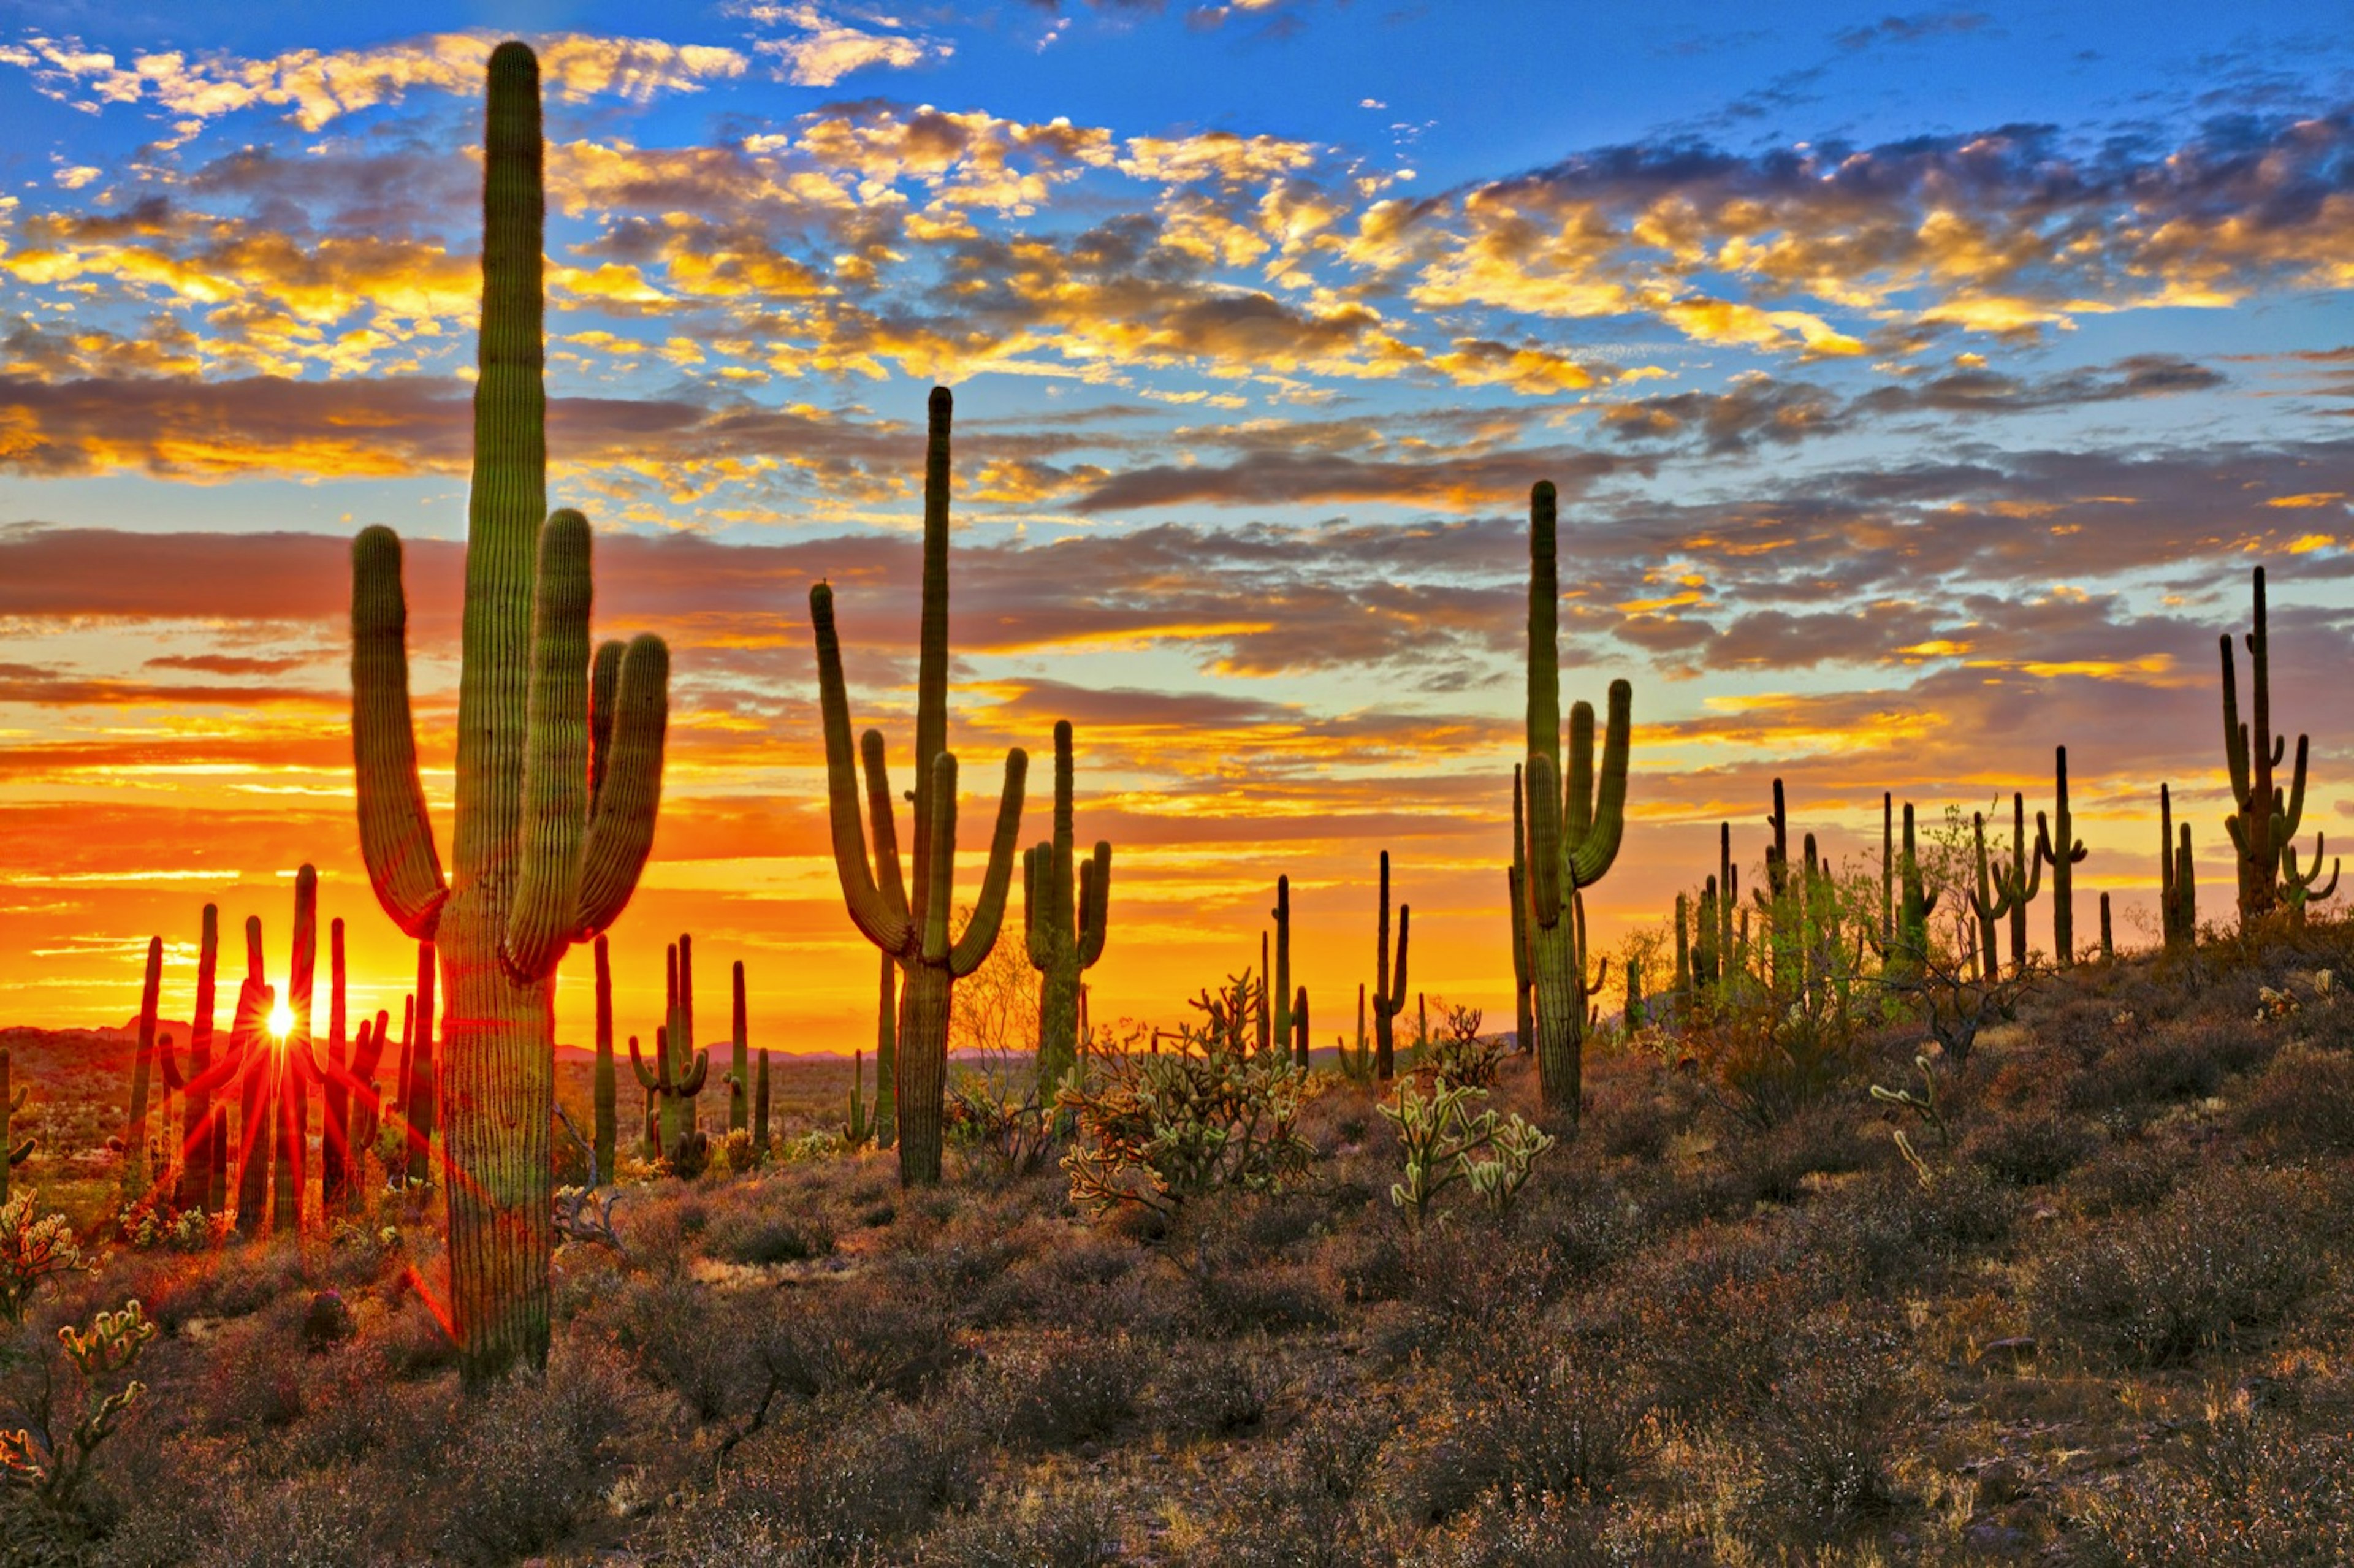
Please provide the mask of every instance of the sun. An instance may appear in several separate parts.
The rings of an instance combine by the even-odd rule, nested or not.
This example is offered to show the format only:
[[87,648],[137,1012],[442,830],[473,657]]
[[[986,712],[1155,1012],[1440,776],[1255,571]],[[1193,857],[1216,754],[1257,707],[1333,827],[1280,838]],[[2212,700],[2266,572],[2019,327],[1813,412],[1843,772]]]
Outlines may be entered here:
[[282,1043],[291,1033],[293,1022],[291,1007],[281,1001],[273,1007],[268,1021],[268,1029],[273,1038]]

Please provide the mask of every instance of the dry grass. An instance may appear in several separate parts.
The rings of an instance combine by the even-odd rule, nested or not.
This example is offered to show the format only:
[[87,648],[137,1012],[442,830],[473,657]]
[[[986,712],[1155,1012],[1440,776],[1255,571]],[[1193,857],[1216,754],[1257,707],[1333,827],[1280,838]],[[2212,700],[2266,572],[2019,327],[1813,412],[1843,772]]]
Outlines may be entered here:
[[[1590,1112],[1501,1224],[1465,1202],[1415,1236],[1387,1202],[1398,1150],[1364,1090],[1334,1082],[1304,1120],[1319,1153],[1307,1186],[1276,1198],[1201,1200],[1169,1224],[1083,1220],[1055,1173],[1005,1181],[977,1158],[935,1192],[902,1192],[887,1155],[779,1162],[752,1174],[631,1184],[619,1208],[624,1253],[570,1247],[557,1261],[557,1346],[547,1372],[477,1404],[461,1399],[433,1304],[442,1265],[430,1217],[387,1209],[330,1239],[187,1253],[116,1249],[101,1270],[43,1294],[0,1369],[0,1420],[30,1395],[58,1324],[136,1294],[162,1329],[139,1369],[150,1386],[70,1518],[0,1499],[0,1563],[1275,1564],[2324,1563],[2354,1557],[2354,1326],[2344,1213],[2354,1177],[2354,1001],[2256,1024],[2254,990],[2348,959],[2348,931],[2317,924],[2293,954],[2207,953],[2195,972],[2086,969],[2044,987],[1948,1086],[1954,1135],[1926,1188],[1893,1150],[1894,1116],[1863,1089],[1904,1077],[1918,1037],[1900,1026],[1865,1033],[1854,1073],[1769,1118],[1740,1114],[1688,1075],[1625,1056],[1593,1060]],[[19,1044],[45,1151],[24,1174],[93,1230],[112,1197],[109,1118],[121,1082]],[[834,1125],[846,1066],[778,1063],[775,1097],[790,1132]],[[1528,1064],[1506,1061],[1497,1103],[1535,1116]],[[567,1064],[562,1095],[586,1104],[586,1069]]]

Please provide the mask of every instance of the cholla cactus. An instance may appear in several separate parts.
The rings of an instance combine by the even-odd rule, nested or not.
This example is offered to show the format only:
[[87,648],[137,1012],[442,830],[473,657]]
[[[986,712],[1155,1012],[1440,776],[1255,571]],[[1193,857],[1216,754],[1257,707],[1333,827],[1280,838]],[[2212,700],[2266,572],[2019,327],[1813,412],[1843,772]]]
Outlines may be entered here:
[[87,1264],[64,1214],[54,1213],[36,1217],[36,1192],[28,1187],[0,1205],[0,1316],[11,1323],[21,1321],[25,1306],[45,1279],[96,1265],[93,1259]]
[[1535,1160],[1556,1141],[1515,1113],[1507,1119],[1485,1105],[1487,1091],[1469,1084],[1454,1084],[1440,1078],[1426,1096],[1411,1081],[1401,1083],[1393,1100],[1379,1105],[1380,1113],[1395,1127],[1405,1156],[1404,1178],[1391,1188],[1390,1198],[1411,1229],[1420,1230],[1437,1195],[1455,1181],[1465,1181],[1500,1218],[1532,1174]]
[[1098,1054],[1089,1070],[1058,1091],[1057,1104],[1074,1115],[1077,1136],[1062,1161],[1074,1202],[1100,1213],[1132,1205],[1172,1214],[1188,1200],[1221,1189],[1264,1192],[1290,1185],[1305,1174],[1315,1150],[1297,1125],[1317,1086],[1307,1072],[1288,1064],[1286,1050],[1252,1054],[1240,1029],[1214,1027],[1206,1031],[1184,1031],[1178,1051],[1146,1054],[1126,1052]]
[[123,1414],[147,1392],[144,1384],[133,1379],[110,1391],[105,1385],[133,1366],[156,1330],[135,1298],[118,1311],[99,1310],[87,1332],[67,1324],[58,1336],[83,1386],[78,1418],[70,1427],[60,1432],[56,1425],[61,1414],[52,1398],[36,1405],[37,1427],[0,1433],[0,1478],[30,1490],[55,1509],[68,1507],[86,1478],[95,1450],[114,1433]]

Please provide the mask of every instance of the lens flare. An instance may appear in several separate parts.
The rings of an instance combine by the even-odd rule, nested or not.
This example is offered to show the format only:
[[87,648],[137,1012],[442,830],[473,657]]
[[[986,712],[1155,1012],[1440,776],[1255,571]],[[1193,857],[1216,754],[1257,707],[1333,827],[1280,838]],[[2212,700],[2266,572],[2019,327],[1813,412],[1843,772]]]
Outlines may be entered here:
[[290,1005],[281,1002],[273,1007],[268,1021],[269,1032],[274,1038],[281,1042],[291,1033],[293,1019]]

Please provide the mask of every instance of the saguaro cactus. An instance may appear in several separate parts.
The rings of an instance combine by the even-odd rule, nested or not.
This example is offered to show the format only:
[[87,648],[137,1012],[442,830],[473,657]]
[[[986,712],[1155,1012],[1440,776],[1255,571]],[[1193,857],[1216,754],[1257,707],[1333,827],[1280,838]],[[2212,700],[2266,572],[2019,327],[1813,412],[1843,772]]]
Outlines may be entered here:
[[2224,737],[2228,776],[2236,810],[2226,820],[2227,831],[2237,852],[2240,911],[2243,927],[2269,916],[2279,904],[2278,875],[2285,850],[2298,834],[2306,779],[2308,737],[2299,735],[2290,789],[2285,798],[2274,773],[2283,759],[2286,737],[2272,733],[2265,583],[2264,567],[2253,571],[2253,624],[2244,640],[2252,665],[2251,697],[2253,726],[2241,721],[2232,635],[2220,635]]
[[2085,859],[2089,851],[2074,835],[2069,799],[2066,747],[2055,747],[2056,789],[2054,810],[2049,821],[2042,811],[2037,813],[2037,857],[2052,867],[2053,927],[2056,961],[2062,968],[2073,967],[2075,960],[2073,918],[2073,867]]
[[896,1131],[896,1097],[897,1026],[897,1011],[896,996],[896,961],[887,950],[879,955],[876,1037],[877,1065],[875,1137],[877,1150],[889,1150],[895,1145]]
[[295,910],[288,985],[291,1026],[276,1054],[275,1100],[278,1115],[273,1168],[271,1230],[280,1234],[301,1230],[307,1170],[308,1073],[315,988],[317,877],[315,868],[306,863],[298,870],[295,885]]
[[1293,1030],[1292,1059],[1295,1065],[1304,1071],[1310,1065],[1310,1018],[1308,989],[1303,985],[1298,988],[1290,1013]]
[[1908,800],[1903,810],[1902,851],[1896,872],[1902,898],[1897,910],[1898,934],[1896,945],[1887,950],[1886,963],[1900,970],[1918,966],[1925,960],[1929,949],[1928,917],[1935,910],[1938,895],[1925,890],[1917,856],[1914,806]]
[[[895,1107],[902,1183],[934,1183],[939,1180],[949,998],[953,981],[976,970],[996,943],[1015,861],[1027,763],[1025,751],[1008,751],[1003,790],[981,893],[965,930],[951,941],[949,927],[957,807],[957,761],[947,747],[949,437],[953,401],[947,387],[934,387],[930,397],[925,487],[922,601],[915,763],[913,885],[903,879],[882,736],[869,729],[853,754],[850,715],[830,585],[822,581],[811,588],[811,616],[817,647],[832,833],[837,873],[853,921],[868,939],[896,960],[905,977],[896,1045]],[[872,862],[861,817],[857,773],[863,759],[875,839]]]
[[1564,768],[1557,637],[1556,493],[1549,482],[1539,482],[1532,490],[1526,736],[1528,835],[1525,849],[1530,946],[1537,993],[1538,1063],[1543,1103],[1575,1119],[1582,1105],[1582,1044],[1587,1019],[1586,964],[1575,916],[1580,890],[1598,882],[1615,861],[1623,830],[1631,712],[1631,685],[1620,679],[1609,686],[1607,728],[1598,785],[1595,775],[1593,708],[1581,700],[1570,710],[1567,767]]
[[746,977],[742,960],[736,960],[732,966],[731,1063],[729,1075],[729,1130],[750,1130],[749,1055],[746,999]]
[[159,1049],[158,1065],[169,1088],[181,1093],[184,1117],[180,1173],[174,1199],[175,1206],[183,1210],[206,1209],[210,1204],[212,1103],[212,1049],[215,1027],[218,934],[218,906],[208,903],[202,910],[197,985],[192,1015],[188,1063],[184,1070],[166,1044]]
[[35,1150],[36,1141],[30,1135],[16,1142],[12,1124],[15,1117],[23,1111],[29,1097],[29,1086],[21,1089],[11,1089],[11,1054],[5,1046],[0,1046],[0,1205],[8,1202],[11,1170],[26,1161]]
[[1882,877],[1881,946],[1884,949],[1893,948],[1896,941],[1894,891],[1895,886],[1894,812],[1892,792],[1883,791],[1883,835]]
[[146,958],[129,1105],[122,1148],[122,1192],[126,1202],[144,1197],[150,1185],[147,1120],[150,1077],[155,1054],[163,948],[161,937],[151,938]]
[[1372,1000],[1375,1033],[1374,1077],[1385,1081],[1394,1075],[1394,1028],[1395,1020],[1403,1012],[1406,997],[1411,906],[1400,905],[1394,965],[1390,945],[1391,864],[1387,850],[1380,853],[1376,976]]
[[1075,881],[1073,726],[1065,719],[1055,726],[1055,776],[1052,839],[1023,852],[1025,947],[1030,963],[1041,974],[1037,1075],[1040,1105],[1053,1106],[1055,1090],[1076,1059],[1081,974],[1099,959],[1106,941],[1112,846],[1097,840],[1089,861],[1077,864]]
[[537,61],[527,48],[509,41],[491,55],[484,170],[482,281],[458,720],[454,876],[445,884],[419,779],[409,713],[399,541],[387,528],[365,529],[355,542],[353,613],[354,744],[362,848],[379,903],[407,934],[439,942],[450,1001],[443,1061],[450,1298],[464,1383],[477,1391],[514,1363],[544,1366],[548,1345],[554,971],[566,948],[609,927],[632,893],[655,831],[667,705],[667,648],[652,636],[589,652],[590,531],[578,512],[546,513],[542,268],[544,207]]
[[1277,903],[1270,914],[1274,927],[1274,966],[1272,972],[1273,1012],[1269,1020],[1274,1050],[1281,1054],[1289,1051],[1292,1026],[1289,1008],[1292,996],[1290,956],[1291,913],[1288,874],[1278,876]]
[[609,1179],[616,1172],[618,1097],[609,938],[600,934],[595,941],[595,1058],[593,1089],[593,1154],[598,1173]]
[[435,1177],[431,1159],[437,1104],[437,955],[433,942],[419,941],[415,995],[416,1031],[398,1097],[402,1104],[405,1132],[404,1181],[412,1188],[429,1184]]
[[1508,874],[1510,923],[1515,996],[1515,1050],[1524,1054],[1534,1048],[1534,998],[1529,929],[1523,765],[1516,763],[1513,772],[1512,860]]
[[344,1206],[345,1213],[362,1213],[366,1206],[366,1155],[375,1144],[383,1099],[376,1085],[376,1075],[389,1040],[389,1010],[379,1009],[373,1022],[364,1022],[355,1039],[349,1070],[350,1107],[347,1140],[344,1151],[345,1171]]
[[2169,953],[2188,951],[2196,945],[2196,887],[2190,824],[2181,824],[2179,851],[2171,810],[2169,786],[2160,784],[2161,829],[2160,842],[2160,916],[2163,949]]
[[232,1021],[231,1051],[239,1086],[239,1103],[236,1229],[241,1236],[259,1236],[266,1226],[270,1192],[274,1096],[279,1053],[267,1045],[269,1022],[278,1001],[275,989],[264,983],[261,921],[249,916],[246,924],[247,971]]
[[[757,1158],[765,1160],[771,1148],[770,1108],[769,1051],[764,1047],[758,1051],[753,1109],[752,1143]],[[880,1123],[880,1100],[885,1086],[882,1078],[885,1069],[878,1061],[878,1129]]]
[[2026,832],[2023,792],[2014,791],[2014,826],[2010,844],[2011,863],[2008,870],[1999,864],[1994,868],[1995,886],[2009,917],[2012,965],[2015,972],[2023,972],[2029,959],[2027,909],[2041,890],[2042,857],[2034,852]]
[[335,917],[330,924],[330,991],[328,1057],[324,1071],[319,1071],[314,1054],[304,1064],[320,1079],[322,1086],[323,1128],[320,1187],[322,1216],[334,1215],[345,1210],[348,1185],[352,1180],[350,1138],[351,1082],[348,1075],[350,1041],[347,1035],[346,974],[344,920]]

